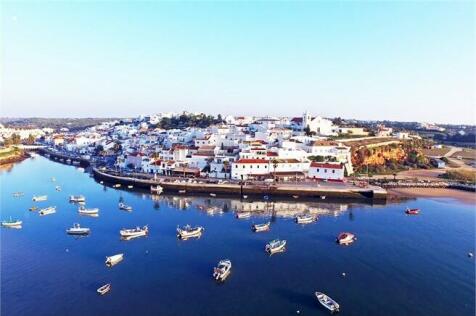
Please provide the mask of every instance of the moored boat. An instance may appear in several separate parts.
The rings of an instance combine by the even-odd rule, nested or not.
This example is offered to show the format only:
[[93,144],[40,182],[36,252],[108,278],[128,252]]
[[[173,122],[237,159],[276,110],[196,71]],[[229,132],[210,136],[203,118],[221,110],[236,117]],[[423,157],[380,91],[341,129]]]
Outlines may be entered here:
[[106,257],[106,259],[105,264],[110,267],[111,267],[117,264],[123,260],[124,254],[122,253],[120,253],[115,255]]
[[78,213],[88,215],[98,214],[99,212],[99,208],[85,208],[84,206],[80,206],[78,209]]
[[186,192],[186,190],[179,190],[178,193],[181,194],[185,194]]
[[22,221],[18,220],[12,220],[11,216],[10,219],[1,222],[1,226],[6,227],[16,228],[20,228],[22,224]]
[[120,188],[121,186],[121,184],[115,184],[114,183],[113,188]]
[[131,229],[124,229],[120,230],[120,234],[122,238],[126,239],[130,239],[139,237],[146,236],[148,233],[148,226],[146,225],[141,228],[142,227],[138,227]]
[[76,203],[81,202],[85,202],[86,199],[85,198],[83,195],[72,195],[69,197],[69,201],[72,202]]
[[343,232],[338,235],[337,240],[338,243],[343,245],[347,245],[352,243],[357,239],[354,234],[347,232]]
[[406,214],[411,215],[418,215],[420,213],[420,209],[416,208],[413,208],[411,209],[407,207],[405,211]]
[[300,214],[302,215],[297,215],[295,218],[295,222],[299,224],[308,224],[313,222],[317,220],[317,217],[313,215],[309,214]]
[[109,292],[111,288],[111,284],[109,283],[107,284],[106,284],[97,289],[97,292],[101,295],[103,295]]
[[204,230],[205,229],[201,226],[192,227],[191,225],[186,225],[182,227],[177,227],[177,237],[183,239],[193,238],[197,238],[201,237],[202,234]]
[[90,229],[88,228],[80,227],[80,225],[79,223],[75,223],[72,227],[66,230],[66,233],[70,235],[87,235],[90,233]]
[[152,186],[150,187],[151,193],[157,194],[161,194],[163,192],[163,188],[159,185],[155,186],[156,187]]
[[237,212],[236,214],[236,218],[241,219],[246,219],[251,217],[251,212]]
[[39,196],[33,196],[32,201],[38,202],[43,201],[47,201],[47,195],[41,195]]
[[325,294],[321,292],[317,292],[316,290],[315,295],[316,297],[321,304],[326,308],[332,312],[338,312],[340,307],[338,303],[331,298]]
[[298,199],[299,197],[299,195],[294,195],[292,196],[294,199]]
[[128,185],[127,188],[129,189],[131,189],[135,186],[131,185]]
[[252,230],[255,232],[260,232],[269,231],[270,229],[270,222],[266,222],[268,223],[257,224],[253,224],[252,226]]
[[214,268],[213,277],[218,281],[223,282],[229,275],[231,271],[232,264],[230,260],[226,259],[224,260],[219,261],[218,266]]
[[217,194],[213,193],[208,194],[212,197],[216,197],[216,195]]
[[56,207],[54,206],[49,206],[51,207],[44,208],[39,211],[39,215],[42,216],[56,213]]
[[61,191],[61,187],[60,186],[56,186],[55,189],[56,191],[60,192]]
[[128,211],[132,211],[132,207],[122,202],[121,201],[118,205],[119,209]]
[[20,197],[24,196],[24,193],[22,192],[14,192],[13,195],[15,197]]
[[286,240],[282,240],[276,239],[267,244],[265,247],[265,251],[269,253],[269,254],[273,254],[275,253],[284,251],[286,246]]
[[39,208],[37,206],[33,206],[29,208],[29,211],[35,211]]

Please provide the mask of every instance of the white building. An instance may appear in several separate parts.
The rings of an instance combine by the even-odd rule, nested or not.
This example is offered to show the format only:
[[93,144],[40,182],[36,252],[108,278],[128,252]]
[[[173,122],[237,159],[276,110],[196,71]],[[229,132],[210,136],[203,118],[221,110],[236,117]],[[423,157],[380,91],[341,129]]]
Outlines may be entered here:
[[344,181],[344,165],[340,163],[329,163],[331,162],[324,163],[312,162],[309,167],[308,176],[310,178],[322,180],[337,181]]

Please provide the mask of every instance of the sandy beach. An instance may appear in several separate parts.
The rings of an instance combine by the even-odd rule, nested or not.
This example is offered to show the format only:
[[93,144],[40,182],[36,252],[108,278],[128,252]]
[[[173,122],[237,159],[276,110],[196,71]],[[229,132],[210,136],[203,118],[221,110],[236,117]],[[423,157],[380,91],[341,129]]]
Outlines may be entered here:
[[419,197],[436,198],[453,198],[468,204],[476,205],[476,193],[474,192],[465,191],[452,189],[434,188],[395,188],[393,189],[388,189],[389,194],[399,196],[415,198]]

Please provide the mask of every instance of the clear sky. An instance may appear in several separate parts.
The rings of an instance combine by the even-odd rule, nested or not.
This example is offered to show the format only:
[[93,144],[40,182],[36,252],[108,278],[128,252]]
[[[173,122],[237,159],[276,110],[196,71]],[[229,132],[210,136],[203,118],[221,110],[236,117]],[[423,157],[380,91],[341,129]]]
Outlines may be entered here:
[[210,113],[257,115],[301,115],[306,109],[315,114],[363,119],[384,119],[456,123],[475,123],[475,5],[473,1],[415,2],[171,2],[1,2],[1,116],[83,117],[88,116],[130,116],[168,111],[202,111]]

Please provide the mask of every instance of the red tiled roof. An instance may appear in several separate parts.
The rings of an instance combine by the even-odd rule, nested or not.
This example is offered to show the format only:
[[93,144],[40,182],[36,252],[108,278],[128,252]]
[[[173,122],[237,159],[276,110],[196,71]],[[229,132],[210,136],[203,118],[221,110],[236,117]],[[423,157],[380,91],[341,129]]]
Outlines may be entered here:
[[267,156],[272,157],[277,157],[278,155],[278,153],[274,152],[267,152]]
[[295,117],[291,119],[291,122],[298,123],[302,123],[303,119],[302,117]]
[[336,169],[342,169],[343,167],[343,165],[339,163],[339,164],[328,163],[324,163],[312,162],[310,166],[313,167],[319,168]]
[[235,163],[258,163],[267,164],[268,162],[267,160],[259,159],[240,159]]

